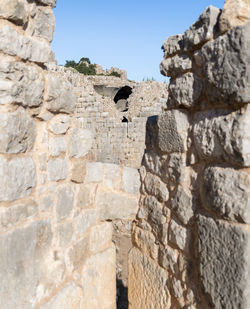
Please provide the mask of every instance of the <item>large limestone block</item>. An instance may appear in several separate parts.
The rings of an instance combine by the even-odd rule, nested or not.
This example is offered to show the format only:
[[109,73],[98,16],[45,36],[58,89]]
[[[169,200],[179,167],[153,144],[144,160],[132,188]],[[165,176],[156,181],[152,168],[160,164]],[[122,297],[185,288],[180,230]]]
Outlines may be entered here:
[[134,248],[130,251],[129,258],[129,273],[128,294],[130,309],[137,309],[141,308],[146,309],[167,309],[171,307],[170,300],[170,296],[167,290],[167,283],[168,277],[166,272],[149,258],[143,255],[138,249]]
[[80,235],[84,233],[92,226],[96,223],[97,217],[97,211],[94,209],[85,209],[76,219],[76,225],[75,223],[76,229],[76,233]]
[[63,76],[61,76],[58,74],[53,73],[49,73],[46,78],[47,88],[47,92],[45,97],[46,103],[47,101],[46,106],[48,110],[54,113],[58,113],[61,112],[69,114],[73,113],[75,108],[76,98],[74,94],[73,93],[73,87],[71,83]]
[[169,86],[169,93],[170,91],[169,102],[170,102],[176,106],[184,106],[187,108],[191,108],[198,104],[197,103],[201,95],[203,87],[203,84],[200,78],[192,73],[187,73],[183,75],[179,77],[178,77],[171,82]]
[[103,170],[104,164],[100,162],[87,162],[86,167],[86,175],[85,182],[86,184],[94,182],[101,182],[103,179]]
[[99,218],[102,220],[125,219],[134,219],[137,212],[139,206],[138,203],[138,198],[132,197],[128,195],[120,193],[109,191],[105,191],[99,190],[97,193],[95,203],[96,203],[96,207],[99,213]]
[[88,256],[89,250],[89,235],[87,234],[82,237],[82,238],[72,245],[67,252],[66,257],[66,263],[67,267],[70,271],[71,272],[76,271],[80,272],[82,268],[82,267],[86,260]]
[[57,6],[56,5],[57,0],[36,0],[38,3],[49,6],[53,7]]
[[62,114],[60,114],[55,116],[54,116],[49,123],[48,127],[51,132],[57,135],[61,134],[65,134],[68,130],[71,124],[71,120],[70,116]]
[[199,248],[200,262],[199,266],[200,278],[206,293],[210,295],[214,308],[227,308],[231,309],[238,308],[246,309],[250,307],[250,292],[249,288],[250,284],[250,233],[249,228],[245,225],[234,225],[220,221],[214,221],[213,219],[199,216],[198,221]]
[[19,62],[15,61],[8,56],[4,56],[6,57],[1,57],[0,64],[0,104],[16,103],[21,104],[25,107],[27,106],[32,107],[37,107],[41,105],[43,101],[44,85],[45,84],[42,70],[37,66],[33,65],[29,65]]
[[150,173],[147,173],[144,181],[147,192],[151,194],[157,198],[160,201],[166,202],[167,201],[169,197],[169,193],[166,184],[162,182],[160,178]]
[[187,71],[192,69],[192,61],[190,57],[186,55],[176,55],[176,56],[165,59],[161,62],[160,66],[160,70],[163,75],[171,77],[175,77],[176,76],[187,72]]
[[95,254],[101,251],[111,245],[113,228],[112,227],[112,223],[110,222],[105,222],[100,224],[99,224],[91,228],[90,235],[90,249],[93,254]]
[[28,60],[39,63],[43,63],[50,62],[54,60],[54,56],[49,44],[44,41],[38,40],[34,38],[24,36],[8,25],[4,25],[0,27],[0,51],[9,55],[17,56],[25,60]]
[[144,230],[140,228],[136,227],[133,232],[132,234],[133,242],[142,252],[153,259],[157,259],[158,255],[158,246],[156,245],[156,241],[155,237],[152,232]]
[[48,287],[47,284],[51,284],[57,281],[55,272],[52,280],[51,276],[50,267],[56,262],[54,261],[49,265],[45,263],[50,263],[52,262],[47,260],[51,246],[52,236],[50,223],[46,221],[38,221],[23,228],[17,229],[12,232],[1,235],[0,240],[0,278],[1,282],[0,289],[0,307],[3,309],[27,309],[34,308],[36,303],[36,298],[38,290],[38,285],[43,286],[45,291]]
[[130,168],[128,167],[124,167],[122,171],[122,188],[126,193],[131,194],[139,194],[140,184],[140,180],[139,173],[137,169]]
[[189,126],[188,118],[186,112],[176,110],[172,110],[166,112],[160,116],[149,117],[147,124],[147,131],[146,142],[149,148],[159,149],[162,153],[172,153],[185,152],[186,148],[187,133]]
[[35,15],[29,21],[28,27],[26,31],[28,35],[35,36],[48,40],[50,42],[52,41],[54,32],[55,24],[55,20],[53,12],[53,10],[49,7],[38,6],[35,11]]
[[35,123],[31,117],[21,108],[16,111],[12,113],[0,114],[0,153],[17,153],[24,152],[32,150],[35,141],[36,133],[36,128]]
[[250,22],[245,25],[236,27],[222,36],[211,42],[208,42],[201,50],[203,58],[206,90],[209,99],[213,102],[221,102],[228,105],[236,103],[250,103],[250,52],[249,54],[250,46]]
[[212,6],[208,6],[205,10],[201,15],[197,21],[182,35],[178,34],[167,38],[162,47],[164,51],[164,57],[167,58],[176,54],[177,53],[183,53],[183,51],[187,51],[192,50],[197,47],[203,44],[209,40],[213,39],[216,32],[216,27],[220,13],[220,9],[216,8]]
[[69,151],[70,157],[80,158],[83,157],[91,150],[93,142],[93,138],[92,133],[90,130],[78,128],[74,128],[69,130]]
[[[104,169],[103,182],[104,187],[111,189],[118,190],[120,189],[121,183],[121,169],[119,165],[107,163],[105,164],[103,164]],[[128,188],[134,188],[134,186],[133,185]]]
[[60,136],[61,137],[50,137],[49,140],[49,151],[50,155],[56,157],[54,156],[58,156],[62,153],[65,153],[66,151],[66,147],[67,147],[66,143],[66,139],[65,138]]
[[0,231],[10,228],[25,221],[27,218],[31,218],[36,216],[38,212],[38,207],[37,205],[34,201],[30,200],[13,206],[7,207],[1,207],[0,210]]
[[60,290],[58,294],[52,298],[52,300],[48,302],[48,303],[41,307],[41,309],[83,309],[83,307],[81,307],[81,301],[82,297],[81,288],[80,288],[73,282],[71,282],[65,286],[62,290]]
[[73,208],[74,204],[74,193],[72,189],[71,185],[66,185],[68,186],[63,186],[58,189],[57,194],[56,214],[57,221],[59,221],[68,217],[70,214]]
[[204,171],[203,178],[202,176],[203,182],[201,189],[201,193],[202,199],[206,208],[215,211],[223,218],[228,219],[234,221],[242,221],[250,224],[250,177],[248,173],[243,172],[235,170],[231,168],[207,167]]
[[191,50],[195,47],[205,43],[207,41],[213,39],[217,29],[216,28],[220,14],[221,10],[213,6],[208,6],[205,10],[201,15],[197,21],[184,33],[183,41],[183,45],[185,50]]
[[9,160],[4,158],[0,158],[0,201],[11,201],[28,196],[29,196],[32,190],[36,185],[36,168],[33,159],[29,157],[23,158],[16,158]]
[[186,228],[181,225],[175,220],[171,220],[169,227],[169,241],[176,245],[178,248],[184,251],[188,251],[189,241],[189,234],[187,228]]
[[13,23],[21,24],[25,24],[27,20],[28,16],[28,8],[27,4],[25,0],[1,0],[0,13],[0,17],[15,22]]
[[234,163],[241,166],[250,166],[250,160],[250,107],[248,104],[247,107],[232,113],[225,110],[216,110],[197,113],[194,120],[195,122],[193,130],[194,142],[199,155],[202,158],[213,160],[226,161],[230,163]]
[[229,30],[234,27],[241,25],[242,25],[250,20],[250,1],[248,0],[226,0],[225,3],[222,13],[219,20],[219,24],[220,32],[223,33]]
[[83,296],[82,303],[82,308],[87,309],[111,309],[115,308],[116,300],[116,257],[115,248],[113,245],[111,248],[101,253],[95,255],[88,259],[86,263],[83,268],[82,275]]
[[58,158],[56,159],[51,159],[48,163],[48,167],[49,179],[52,181],[57,181],[66,179],[68,172],[68,160],[66,159]]

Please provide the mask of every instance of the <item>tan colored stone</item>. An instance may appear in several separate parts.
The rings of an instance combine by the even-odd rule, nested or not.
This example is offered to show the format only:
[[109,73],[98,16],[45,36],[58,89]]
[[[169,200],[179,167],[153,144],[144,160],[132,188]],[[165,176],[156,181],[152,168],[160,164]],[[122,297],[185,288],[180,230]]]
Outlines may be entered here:
[[103,250],[106,247],[111,245],[112,235],[112,223],[110,222],[105,222],[93,227],[92,228],[90,232],[90,248],[91,252],[95,254],[96,253],[99,251]]
[[80,159],[77,159],[72,162],[71,180],[74,182],[79,183],[83,183],[85,178],[86,172],[86,162],[84,160]]
[[222,13],[220,17],[219,24],[220,32],[223,33],[229,30],[234,27],[242,25],[250,21],[250,0],[226,0],[225,3]]
[[82,274],[82,281],[83,291],[82,308],[87,309],[108,309],[115,308],[116,298],[116,262],[115,264],[116,257],[114,245],[113,247],[88,259],[83,269]]
[[170,297],[166,289],[168,277],[166,272],[149,258],[143,255],[138,249],[134,248],[130,251],[129,260],[129,287],[128,294],[130,309],[167,309],[171,307],[170,301]]

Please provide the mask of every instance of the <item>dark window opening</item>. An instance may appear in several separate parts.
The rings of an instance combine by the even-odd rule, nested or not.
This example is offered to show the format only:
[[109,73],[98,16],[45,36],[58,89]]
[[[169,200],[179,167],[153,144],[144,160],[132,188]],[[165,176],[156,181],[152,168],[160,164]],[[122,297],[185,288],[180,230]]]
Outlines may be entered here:
[[122,122],[124,123],[128,123],[128,119],[125,117],[123,117]]
[[119,111],[124,112],[128,111],[128,103],[127,99],[128,99],[132,92],[132,88],[128,86],[124,86],[117,92],[114,98],[114,102],[116,103],[116,107]]

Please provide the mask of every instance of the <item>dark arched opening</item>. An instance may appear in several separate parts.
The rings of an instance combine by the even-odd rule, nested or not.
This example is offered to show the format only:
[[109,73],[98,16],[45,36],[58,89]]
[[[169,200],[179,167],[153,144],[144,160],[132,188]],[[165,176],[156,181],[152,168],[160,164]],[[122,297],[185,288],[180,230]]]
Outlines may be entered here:
[[128,102],[127,100],[132,92],[132,88],[128,86],[125,86],[120,89],[119,90],[116,94],[114,98],[114,101],[116,104],[117,109],[122,112],[126,112],[128,109]]

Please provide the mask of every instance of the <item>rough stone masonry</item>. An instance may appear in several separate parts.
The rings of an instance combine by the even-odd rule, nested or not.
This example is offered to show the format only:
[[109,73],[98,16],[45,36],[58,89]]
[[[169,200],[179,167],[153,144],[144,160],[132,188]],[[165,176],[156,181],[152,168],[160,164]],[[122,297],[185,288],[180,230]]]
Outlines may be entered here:
[[147,126],[146,149],[140,173],[142,183],[139,208],[132,232],[133,248],[130,253],[129,270],[129,297],[130,309],[205,308],[250,308],[250,206],[249,202],[250,190],[249,162],[250,154],[250,30],[249,15],[250,1],[227,0],[223,12],[210,5],[195,23],[182,35],[176,35],[169,38],[163,43],[164,57],[160,67],[163,74],[170,77],[167,111],[160,115],[148,119]]
[[[223,11],[210,6],[184,34],[170,37],[163,43],[164,59],[161,64],[162,73],[170,77],[170,85],[153,82],[136,83],[127,79],[123,70],[121,78],[104,76],[84,76],[72,70],[56,66],[50,43],[53,37],[55,22],[53,12],[57,0],[1,0],[0,9],[0,280],[0,309],[114,309],[118,299],[118,308],[143,309],[250,308],[250,219],[249,192],[250,138],[249,134],[250,70],[250,47],[249,0],[227,0]],[[116,279],[122,289],[116,290]],[[133,246],[128,260],[128,250]],[[129,299],[125,300],[127,287]]]

